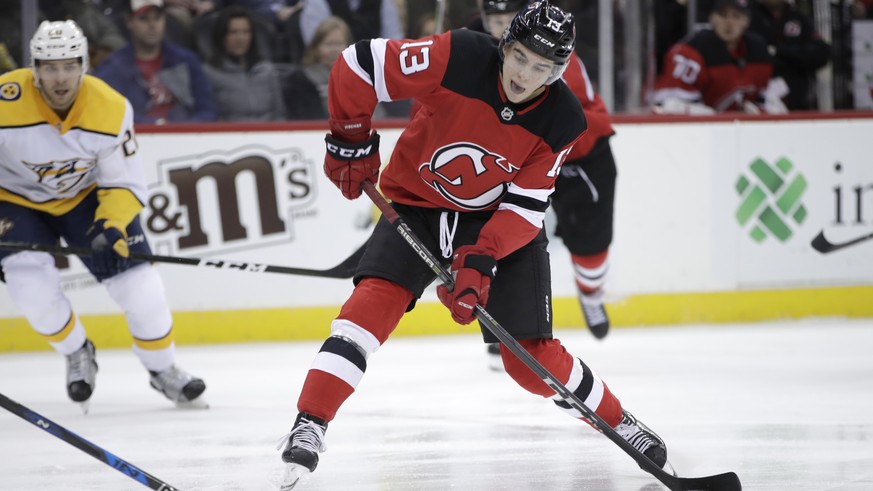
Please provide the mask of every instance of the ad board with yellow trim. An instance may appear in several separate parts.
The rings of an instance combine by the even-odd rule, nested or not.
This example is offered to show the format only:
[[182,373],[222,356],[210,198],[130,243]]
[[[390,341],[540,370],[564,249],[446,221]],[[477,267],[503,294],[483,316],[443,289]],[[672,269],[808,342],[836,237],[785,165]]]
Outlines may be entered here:
[[[869,156],[873,119],[801,119],[617,124],[612,144],[619,171],[616,194],[615,237],[611,251],[607,303],[615,326],[756,320],[813,316],[873,316],[873,163]],[[155,254],[321,269],[340,263],[366,241],[376,215],[366,197],[347,202],[323,175],[323,130],[261,129],[250,131],[205,128],[202,132],[141,131],[137,141],[148,182],[148,199],[141,219]],[[179,344],[322,338],[352,287],[351,281],[165,264],[158,265],[174,315],[176,339]],[[64,289],[92,337],[101,338],[103,346],[129,346],[132,342],[119,309],[74,257],[58,260]],[[551,238],[555,327],[582,327],[569,257],[558,238]],[[29,329],[4,288],[0,287],[0,351],[47,349],[45,341]],[[453,323],[431,289],[401,325],[398,334],[438,334],[470,331]],[[386,161],[401,129],[382,128],[382,154]],[[545,223],[551,233],[555,223],[549,212]]]

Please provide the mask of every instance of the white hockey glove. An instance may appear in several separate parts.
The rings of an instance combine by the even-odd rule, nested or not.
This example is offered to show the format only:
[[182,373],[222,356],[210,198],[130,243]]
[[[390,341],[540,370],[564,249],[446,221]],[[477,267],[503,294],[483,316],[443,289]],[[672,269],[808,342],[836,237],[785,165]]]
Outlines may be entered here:
[[784,79],[779,76],[770,80],[767,87],[763,92],[764,105],[763,105],[764,111],[769,114],[786,114],[789,112],[782,99],[791,91]]

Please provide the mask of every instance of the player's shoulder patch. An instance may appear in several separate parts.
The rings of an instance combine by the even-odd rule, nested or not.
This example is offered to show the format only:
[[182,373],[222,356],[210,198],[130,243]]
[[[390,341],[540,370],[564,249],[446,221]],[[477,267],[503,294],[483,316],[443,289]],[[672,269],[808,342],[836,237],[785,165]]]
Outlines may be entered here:
[[17,82],[7,82],[0,85],[0,101],[14,101],[20,98],[22,93],[20,84]]
[[44,122],[44,118],[37,109],[34,99],[40,97],[38,91],[34,85],[32,70],[28,68],[22,68],[0,75],[0,128],[27,126]]

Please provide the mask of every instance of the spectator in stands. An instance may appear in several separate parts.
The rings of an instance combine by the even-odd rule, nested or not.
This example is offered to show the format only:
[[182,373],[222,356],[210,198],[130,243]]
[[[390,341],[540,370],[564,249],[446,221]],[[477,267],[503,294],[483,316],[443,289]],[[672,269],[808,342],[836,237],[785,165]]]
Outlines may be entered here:
[[352,34],[348,25],[340,17],[330,16],[320,23],[315,32],[311,43],[304,52],[300,68],[290,73],[285,83],[284,94],[288,119],[327,119],[328,77],[334,62],[345,48],[353,42]]
[[95,73],[127,98],[133,106],[135,122],[162,124],[168,122],[204,122],[216,120],[217,112],[210,82],[196,55],[192,52],[164,40],[166,19],[162,0],[131,0],[131,9],[126,18],[126,23],[131,35],[130,43],[110,55]]
[[773,60],[763,39],[747,30],[749,23],[749,0],[717,0],[709,16],[711,28],[704,29],[687,37],[668,51],[664,61],[664,70],[656,80],[654,98],[654,112],[672,114],[709,114],[728,111],[744,111],[750,113],[783,113],[788,111],[780,99],[787,93],[787,86],[782,79],[773,79]]
[[306,0],[301,14],[300,25],[303,41],[307,46],[313,43],[316,30],[323,20],[332,15],[342,18],[350,27],[354,41],[374,38],[401,39],[405,37],[398,9],[394,0]]
[[213,91],[218,107],[220,121],[273,121],[285,119],[285,111],[278,73],[275,66],[269,61],[263,59],[257,46],[258,40],[253,34],[254,21],[248,9],[237,6],[230,6],[221,11],[212,31],[212,46],[208,60],[204,68],[213,86]]
[[785,0],[758,0],[751,3],[751,20],[749,30],[763,37],[768,46],[769,53],[774,56],[774,75],[784,79],[790,91],[782,100],[789,110],[808,110],[817,108],[814,79],[815,72],[827,64],[831,57],[831,47],[819,37],[810,19]]
[[304,48],[304,44],[300,30],[300,22],[301,12],[305,4],[305,0],[223,0],[224,6],[236,5],[247,8],[258,19],[269,24],[270,36],[273,42],[269,48],[272,61],[283,63],[299,64]]

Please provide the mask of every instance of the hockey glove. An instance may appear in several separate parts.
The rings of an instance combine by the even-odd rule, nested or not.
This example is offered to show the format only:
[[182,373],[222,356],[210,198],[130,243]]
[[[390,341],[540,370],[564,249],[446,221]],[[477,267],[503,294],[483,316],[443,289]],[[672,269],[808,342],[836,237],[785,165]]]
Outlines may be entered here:
[[326,151],[324,170],[328,178],[339,188],[346,199],[352,200],[358,198],[362,193],[361,185],[363,181],[368,179],[375,184],[378,179],[381,162],[379,151],[379,135],[374,131],[370,132],[370,118],[359,118],[350,120],[330,120],[331,133],[325,137]]
[[497,261],[482,248],[475,246],[463,246],[457,249],[451,268],[455,277],[455,288],[451,291],[444,285],[437,286],[437,294],[441,302],[448,307],[454,320],[459,323],[465,325],[471,323],[475,318],[475,308],[477,304],[484,307],[487,303],[489,294],[490,284],[496,273]]
[[93,271],[98,274],[114,274],[121,270],[125,265],[129,256],[129,250],[126,238],[126,234],[117,228],[112,226],[106,227],[106,219],[99,219],[89,229],[86,234],[91,241],[92,255],[91,259]]

